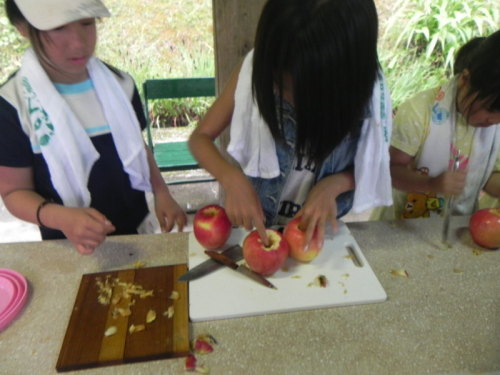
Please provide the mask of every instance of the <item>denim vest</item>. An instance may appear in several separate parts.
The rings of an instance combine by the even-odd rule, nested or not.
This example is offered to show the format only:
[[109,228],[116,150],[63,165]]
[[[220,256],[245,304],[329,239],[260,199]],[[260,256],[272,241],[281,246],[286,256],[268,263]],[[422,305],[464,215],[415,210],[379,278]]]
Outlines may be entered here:
[[[273,178],[263,178],[247,176],[253,185],[259,197],[266,219],[266,227],[273,225],[279,208],[279,202],[282,192],[295,161],[296,125],[296,118],[294,108],[289,104],[284,101],[283,118],[283,123],[282,123],[284,139],[280,140],[275,140],[276,148],[280,171],[280,176]],[[315,184],[324,177],[353,168],[359,134],[359,132],[354,135],[349,134],[330,154],[323,162],[320,168],[316,168],[315,177]],[[337,210],[337,218],[344,216],[352,207],[354,195],[354,189],[341,194],[336,198]]]

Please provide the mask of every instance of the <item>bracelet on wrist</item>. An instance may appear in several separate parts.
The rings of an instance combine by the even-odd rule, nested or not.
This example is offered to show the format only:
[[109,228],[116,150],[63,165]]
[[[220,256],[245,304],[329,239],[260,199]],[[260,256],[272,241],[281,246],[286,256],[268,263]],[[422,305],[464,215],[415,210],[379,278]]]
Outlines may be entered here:
[[40,213],[43,207],[44,207],[49,204],[54,203],[50,200],[43,200],[45,201],[41,202],[37,208],[36,213],[36,219],[38,223],[39,226],[44,228],[48,228],[48,227],[44,225],[40,218]]

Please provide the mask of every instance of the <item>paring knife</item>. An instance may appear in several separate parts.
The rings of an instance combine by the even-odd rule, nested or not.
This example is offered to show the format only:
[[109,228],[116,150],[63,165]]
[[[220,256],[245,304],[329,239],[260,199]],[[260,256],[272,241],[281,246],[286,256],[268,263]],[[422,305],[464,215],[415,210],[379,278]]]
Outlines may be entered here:
[[[208,259],[194,267],[179,277],[177,281],[190,281],[195,280],[204,276],[219,269],[223,268],[224,265],[212,259]],[[235,245],[228,248],[222,252],[229,258],[235,261],[243,260],[243,254],[242,249],[240,245]]]
[[[449,242],[449,234],[450,222],[452,211],[454,207],[454,196],[450,196],[447,201],[445,208],[443,225],[442,234],[442,243],[449,248],[452,246]],[[454,171],[458,170],[460,163],[460,151],[454,156],[454,163],[452,169]]]
[[268,288],[277,289],[275,286],[260,274],[253,271],[243,265],[239,265],[234,261],[228,257],[224,254],[209,250],[206,250],[205,253],[212,259],[253,280]]

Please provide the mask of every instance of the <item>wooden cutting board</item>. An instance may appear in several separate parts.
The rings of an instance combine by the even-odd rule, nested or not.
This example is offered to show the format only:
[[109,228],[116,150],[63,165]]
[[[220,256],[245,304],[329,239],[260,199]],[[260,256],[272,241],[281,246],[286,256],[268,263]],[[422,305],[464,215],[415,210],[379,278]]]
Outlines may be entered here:
[[[190,349],[189,344],[188,292],[187,283],[177,282],[177,278],[187,270],[187,266],[183,264],[148,268],[131,269],[83,275],[56,367],[58,372],[125,363],[183,356],[187,355]],[[149,323],[145,321],[149,310],[156,311],[156,319]],[[144,330],[130,333],[128,328],[132,325],[144,325]],[[107,305],[97,301],[100,297],[106,301],[106,292],[111,290],[112,294]],[[116,333],[110,336],[105,336],[105,331],[112,326],[116,327]],[[173,306],[173,316],[169,318],[166,312]],[[131,290],[131,284],[136,292],[123,293],[125,289]],[[178,291],[178,300],[172,295],[172,291]],[[99,285],[107,284],[111,286],[99,288]],[[127,316],[126,310],[128,306],[131,314]],[[114,282],[119,280],[120,284]]]
[[[220,319],[224,319],[273,313],[277,313],[371,303],[382,302],[387,299],[386,293],[369,264],[356,241],[345,224],[339,221],[337,234],[326,233],[323,250],[311,263],[301,263],[288,258],[283,268],[267,279],[277,287],[277,290],[267,288],[228,268],[224,268],[189,283],[190,317],[193,322]],[[208,258],[191,232],[189,240],[189,268],[194,267]],[[242,244],[244,238],[248,232],[242,229],[233,229],[227,244]],[[324,275],[328,281],[328,286],[323,288],[316,285],[315,281],[319,275]],[[359,259],[359,264],[355,263],[355,258]]]

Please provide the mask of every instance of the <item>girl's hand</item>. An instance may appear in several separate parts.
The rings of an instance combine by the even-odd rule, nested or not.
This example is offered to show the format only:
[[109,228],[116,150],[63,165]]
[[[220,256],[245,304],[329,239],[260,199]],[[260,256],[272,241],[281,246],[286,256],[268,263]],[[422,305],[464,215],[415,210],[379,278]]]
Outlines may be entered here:
[[184,211],[172,197],[169,192],[167,187],[154,193],[155,203],[155,212],[161,228],[162,232],[170,232],[176,223],[179,232],[182,232],[187,223],[187,217]]
[[330,222],[334,233],[337,231],[337,219],[336,221],[337,212],[336,199],[339,194],[354,188],[354,178],[351,172],[341,172],[341,173],[328,176],[319,181],[310,191],[308,195],[305,203],[296,215],[301,217],[301,222],[299,227],[306,232],[305,241],[305,247],[308,247],[316,230],[317,232],[318,240],[322,247],[324,242],[325,226],[327,222]]
[[78,252],[82,254],[90,254],[94,252],[97,247],[105,241],[106,235],[116,230],[112,223],[102,214],[98,211],[92,208],[73,208],[56,205],[48,205],[41,211],[41,215],[52,216],[52,219],[49,217],[47,221],[42,220],[43,223],[48,222],[60,223],[56,228],[61,230],[70,242],[74,244]]
[[226,177],[222,183],[226,194],[225,205],[225,209],[228,216],[233,225],[240,226],[248,230],[255,228],[258,232],[265,246],[269,245],[265,227],[265,218],[260,201],[252,185],[244,175],[238,170]]
[[459,195],[463,190],[465,186],[466,180],[466,172],[462,171],[447,171],[434,178],[430,178],[429,183],[431,191],[441,193],[447,195]]

